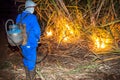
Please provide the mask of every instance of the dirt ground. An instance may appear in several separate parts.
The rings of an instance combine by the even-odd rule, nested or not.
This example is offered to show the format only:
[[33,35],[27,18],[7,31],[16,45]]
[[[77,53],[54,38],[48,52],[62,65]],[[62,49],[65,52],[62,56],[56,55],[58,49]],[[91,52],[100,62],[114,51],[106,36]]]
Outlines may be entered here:
[[[72,56],[63,55],[51,54],[47,55],[47,56],[42,62],[37,64],[36,66],[36,70],[37,74],[36,76],[37,78],[41,78],[43,80],[120,80],[120,54],[116,54],[108,53],[110,54],[99,55],[97,56],[93,55],[89,55],[83,58],[76,57]],[[19,54],[19,50],[17,49],[10,48],[6,47],[4,54],[0,59],[0,80],[25,80],[25,74],[21,56]],[[46,54],[40,54],[42,53],[38,52],[38,60],[42,59],[45,55]]]

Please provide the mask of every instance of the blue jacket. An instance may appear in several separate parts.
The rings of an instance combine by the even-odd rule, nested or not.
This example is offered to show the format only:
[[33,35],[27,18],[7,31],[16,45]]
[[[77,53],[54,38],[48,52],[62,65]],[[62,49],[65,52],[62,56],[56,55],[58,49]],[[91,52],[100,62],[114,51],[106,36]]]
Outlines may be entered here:
[[[22,21],[23,24],[26,24],[26,32],[27,32],[27,44],[23,46],[31,46],[31,47],[37,47],[39,45],[37,43],[40,38],[40,35],[41,35],[41,29],[40,29],[40,26],[37,20],[37,17],[34,14],[32,14],[26,11],[23,11],[22,13],[17,16],[17,18],[16,18],[16,23],[18,23],[20,20],[22,15],[22,19],[25,15],[26,17]],[[27,15],[28,14],[28,15]],[[26,15],[27,15],[27,16]]]

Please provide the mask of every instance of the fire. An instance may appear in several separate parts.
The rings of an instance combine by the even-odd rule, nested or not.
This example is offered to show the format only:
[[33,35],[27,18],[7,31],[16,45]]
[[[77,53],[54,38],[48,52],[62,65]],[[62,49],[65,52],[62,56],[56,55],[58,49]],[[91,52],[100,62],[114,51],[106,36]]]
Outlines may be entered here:
[[[109,35],[106,31],[103,30],[98,30],[98,32],[97,33],[95,33],[92,35],[92,40],[94,45],[93,45],[93,49],[95,52],[104,52],[104,51],[107,51],[111,49],[111,46],[110,45],[112,45],[113,42]],[[100,32],[99,31],[100,31]],[[99,33],[98,33],[99,32]]]
[[[52,37],[52,39],[53,39],[59,44],[63,43],[62,44],[66,43],[64,44],[69,43],[77,43],[75,42],[79,41],[80,35],[80,31],[76,28],[75,24],[67,19],[65,18],[67,17],[63,17],[59,16],[61,17],[57,17],[53,25],[48,26],[47,30],[46,28],[46,33],[47,37]],[[99,52],[104,51],[108,50],[107,51],[111,49],[111,46],[110,46],[113,42],[111,40],[109,32],[103,29],[97,28],[98,27],[94,28],[91,32],[92,34],[91,39],[93,43],[91,49],[95,52]]]
[[54,24],[52,25],[48,25],[48,26],[45,31],[46,31],[46,36],[48,37],[52,37],[52,40],[54,37],[55,41],[57,41],[59,43],[72,43],[78,40],[75,38],[78,38],[79,34],[80,36],[79,30],[77,30],[75,25],[74,25],[72,21],[71,21],[66,17],[62,15],[59,16],[58,15],[56,19],[55,17]]
[[102,42],[101,47],[101,48],[105,48],[106,47],[104,42]]
[[62,40],[65,42],[66,42],[70,39],[67,37],[66,37]]
[[101,49],[106,47],[106,41],[107,40],[98,38],[95,40],[95,44],[98,49],[100,49],[101,47]]
[[70,30],[70,26],[69,28],[68,24],[65,25],[68,30]]
[[52,36],[52,31],[47,31],[46,34],[47,32],[47,36]]

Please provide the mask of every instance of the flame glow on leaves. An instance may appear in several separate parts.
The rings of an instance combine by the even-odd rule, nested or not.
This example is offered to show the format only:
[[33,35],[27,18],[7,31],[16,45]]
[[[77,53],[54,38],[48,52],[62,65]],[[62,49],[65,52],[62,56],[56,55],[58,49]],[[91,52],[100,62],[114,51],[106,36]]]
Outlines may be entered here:
[[107,32],[108,31],[97,29],[98,32],[97,33],[93,33],[92,38],[93,43],[94,41],[94,49],[93,47],[94,51],[106,51],[111,49],[113,47],[110,46],[112,43],[113,42],[110,36]]
[[76,29],[73,23],[74,22],[69,21],[69,19],[63,16],[57,16],[57,18],[55,18],[54,24],[52,26],[48,26],[50,27],[46,29],[46,33],[48,37],[52,37],[53,38],[54,37],[58,43],[64,42],[67,43],[73,43],[74,40],[74,42],[78,40],[76,38],[80,36],[80,33],[77,28]]
[[[80,40],[76,38],[80,38],[81,35],[79,34],[81,34],[79,30],[76,28],[75,28],[76,26],[72,23],[74,22],[70,22],[66,17],[59,16],[61,17],[57,17],[54,23],[54,25],[50,26],[46,29],[46,34],[47,34],[46,36],[48,37],[55,38],[55,42],[56,41],[59,43],[73,43],[77,41],[78,41]],[[98,52],[102,51],[106,51],[111,49],[111,46],[110,46],[112,43],[113,42],[111,38],[109,33],[107,33],[109,32],[103,29],[100,29],[96,27],[93,31],[92,34],[91,38],[93,43],[93,51],[97,52],[100,51]]]
[[[79,40],[81,36],[82,32],[81,34],[82,31],[80,31],[81,25],[79,25],[78,20],[71,21],[69,18],[60,13],[56,15],[55,13],[54,17],[51,17],[49,21],[49,24],[47,24],[45,32],[47,37],[54,39],[54,41],[55,41],[59,44],[70,43],[74,44],[73,43],[79,42]],[[111,45],[113,41],[111,39],[110,35],[107,30],[97,28],[96,26],[91,32],[92,32],[92,36],[91,37],[93,44],[92,50],[96,52],[97,51],[104,51],[109,50],[111,49],[110,45]],[[52,23],[52,25],[50,24],[50,20]],[[85,35],[88,36],[90,35]]]
[[52,31],[47,31],[46,34],[47,32],[47,36],[52,36]]

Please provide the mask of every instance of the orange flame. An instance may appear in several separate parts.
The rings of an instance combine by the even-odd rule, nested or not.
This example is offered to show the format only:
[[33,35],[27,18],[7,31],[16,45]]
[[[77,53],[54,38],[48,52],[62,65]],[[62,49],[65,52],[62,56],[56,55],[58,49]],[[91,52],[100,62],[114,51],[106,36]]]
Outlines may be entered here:
[[52,31],[47,31],[46,34],[47,32],[47,36],[52,36]]
[[95,52],[99,52],[97,51],[102,52],[107,51],[111,49],[110,43],[111,44],[112,44],[112,40],[111,39],[107,37],[108,38],[104,37],[99,36],[98,38],[98,36],[94,34],[92,37],[92,39],[94,43],[93,48]]

